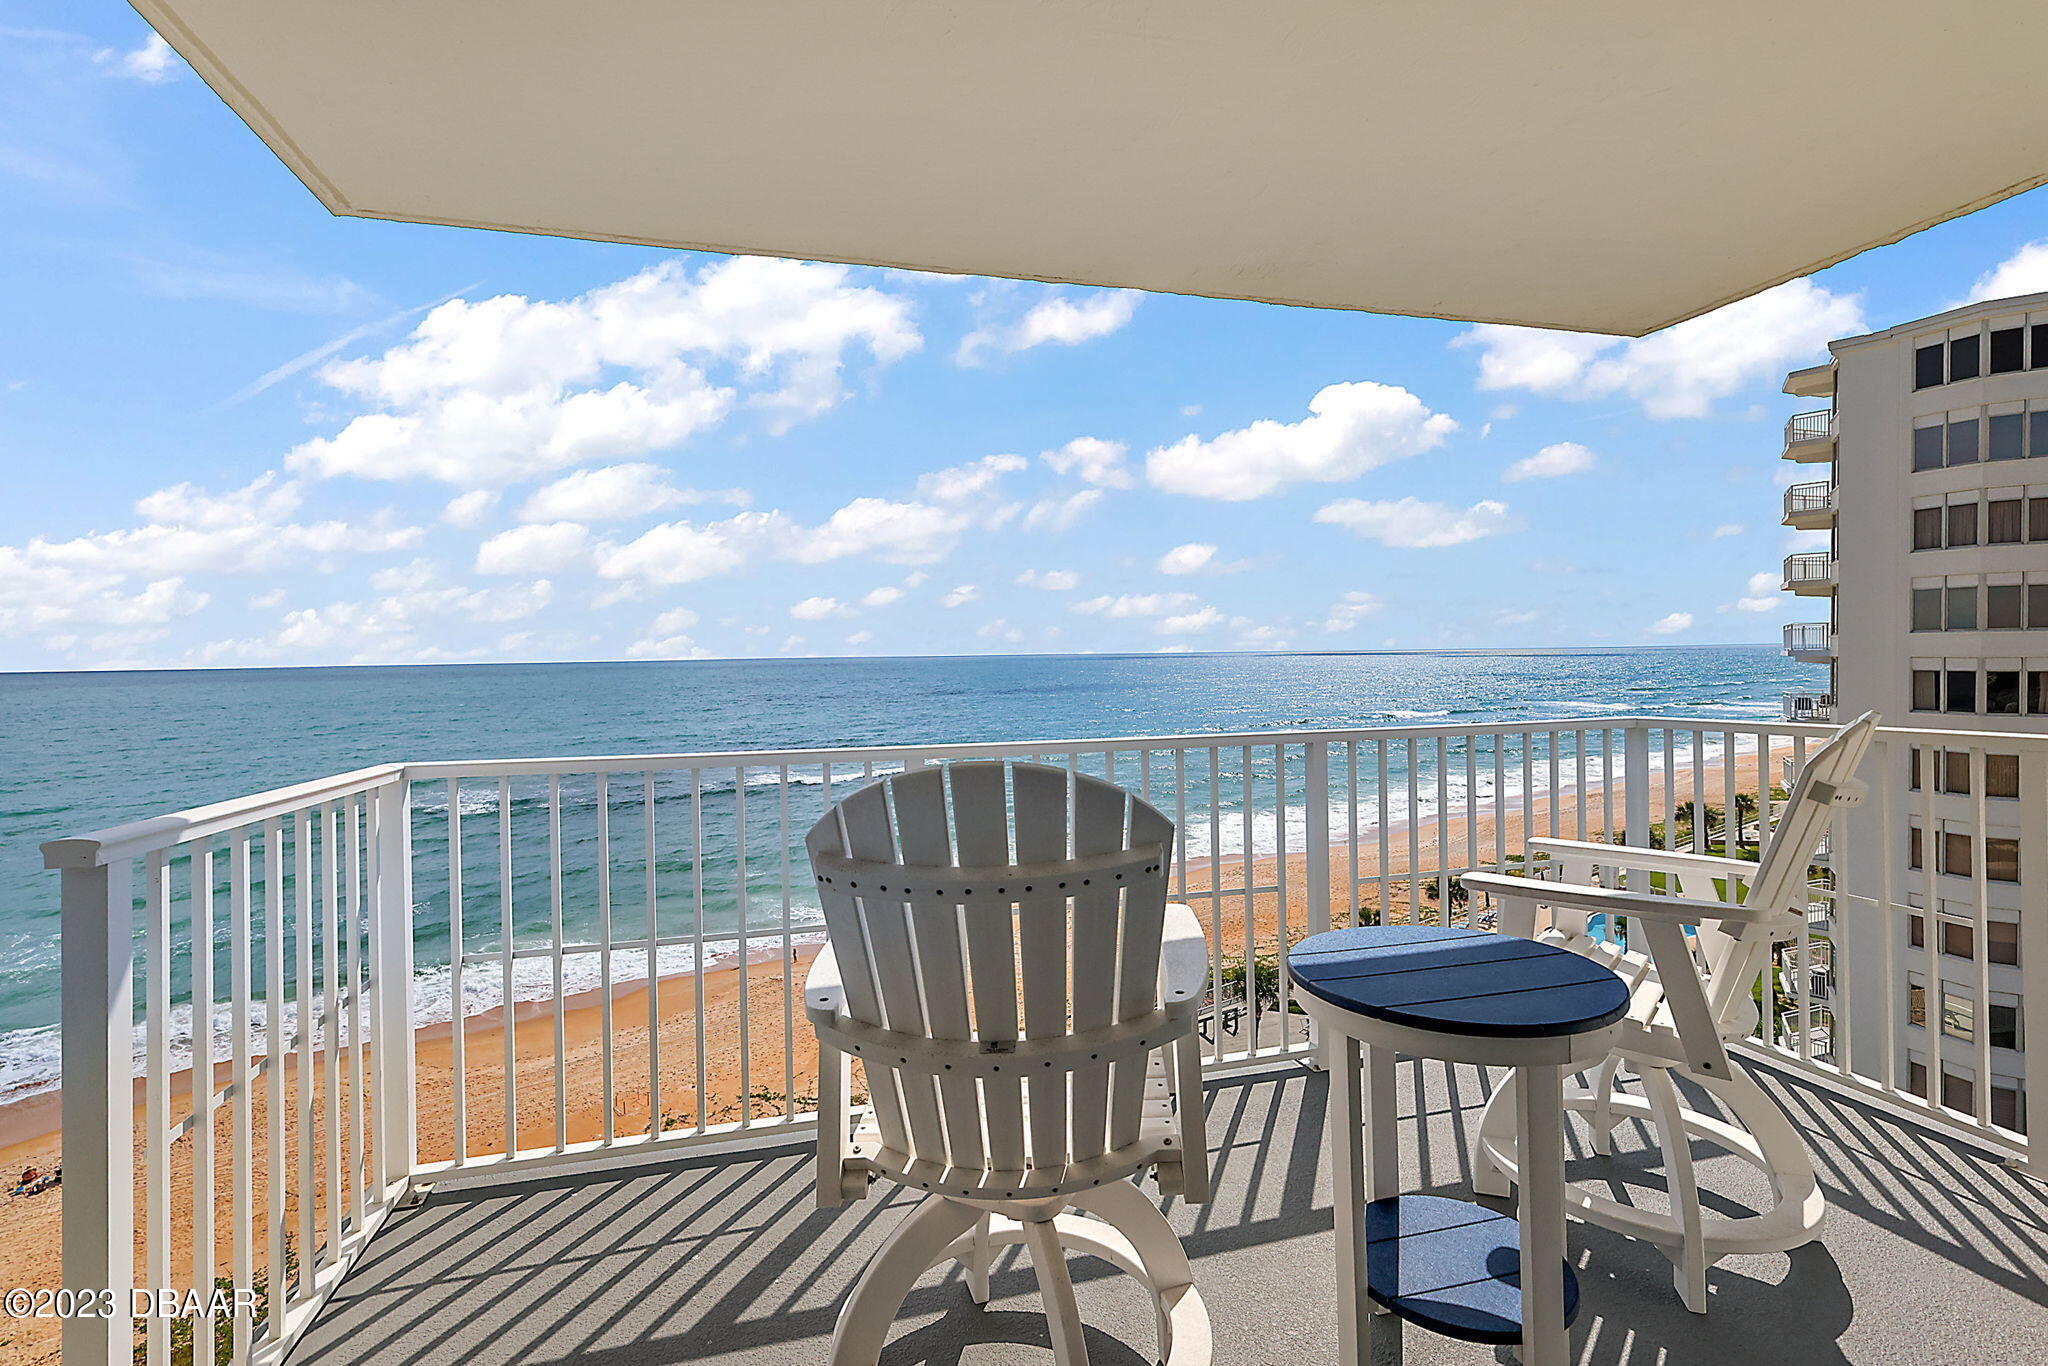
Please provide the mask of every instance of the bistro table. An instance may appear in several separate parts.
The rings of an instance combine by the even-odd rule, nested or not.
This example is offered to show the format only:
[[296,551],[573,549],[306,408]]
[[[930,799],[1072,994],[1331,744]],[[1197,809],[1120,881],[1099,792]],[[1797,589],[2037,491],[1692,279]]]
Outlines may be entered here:
[[[1567,1329],[1577,1309],[1578,1286],[1565,1255],[1562,1077],[1598,1062],[1609,1052],[1627,1007],[1628,989],[1608,968],[1567,950],[1526,939],[1449,927],[1370,926],[1324,932],[1301,941],[1288,955],[1288,969],[1304,1008],[1321,1030],[1331,1092],[1325,1131],[1334,1175],[1340,1364],[1361,1366],[1370,1360],[1375,1311],[1391,1316],[1396,1348],[1401,1319],[1455,1339],[1520,1346],[1523,1366],[1567,1366]],[[1471,1201],[1396,1193],[1399,1174],[1393,1063],[1396,1054],[1514,1069],[1522,1167],[1517,1220]]]

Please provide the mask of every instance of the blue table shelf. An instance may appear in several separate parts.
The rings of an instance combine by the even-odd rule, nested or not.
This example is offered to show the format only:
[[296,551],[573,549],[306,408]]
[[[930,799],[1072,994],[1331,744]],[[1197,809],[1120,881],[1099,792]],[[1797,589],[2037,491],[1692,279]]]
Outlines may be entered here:
[[[1372,1201],[1365,1206],[1367,1290],[1373,1300],[1398,1317],[1443,1336],[1480,1343],[1514,1345],[1523,1339],[1519,1225],[1515,1219],[1475,1203],[1438,1196],[1404,1195]],[[1576,1316],[1580,1290],[1569,1262],[1564,1263],[1564,1318],[1568,1326]]]

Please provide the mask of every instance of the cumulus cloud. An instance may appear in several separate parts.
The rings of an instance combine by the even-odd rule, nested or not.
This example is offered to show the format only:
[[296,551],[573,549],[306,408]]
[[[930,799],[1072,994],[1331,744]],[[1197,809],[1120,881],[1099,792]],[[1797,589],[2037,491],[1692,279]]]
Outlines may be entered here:
[[1101,502],[1104,493],[1098,488],[1086,488],[1065,496],[1052,496],[1035,501],[1025,513],[1022,524],[1026,531],[1062,532],[1069,529]]
[[372,574],[369,585],[382,596],[366,601],[341,601],[286,612],[274,633],[212,642],[196,653],[201,661],[333,658],[353,662],[436,662],[477,656],[482,650],[449,648],[447,623],[507,623],[528,620],[554,602],[554,587],[548,580],[474,588],[450,581],[443,566],[431,560],[417,559],[405,564],[389,566]]
[[1250,560],[1223,561],[1218,558],[1219,547],[1212,543],[1186,543],[1172,548],[1160,556],[1155,566],[1158,571],[1170,575],[1216,574],[1240,572],[1250,567]]
[[130,50],[102,49],[93,55],[96,63],[117,75],[149,84],[158,84],[167,81],[184,69],[184,63],[173,48],[158,34],[152,32],[140,46]]
[[900,358],[921,344],[906,300],[851,281],[847,268],[740,256],[706,266],[693,275],[681,259],[663,261],[619,282],[561,302],[504,295],[476,302],[456,298],[429,311],[405,341],[379,356],[332,362],[318,372],[327,385],[371,407],[333,435],[304,442],[287,458],[290,468],[309,474],[384,479],[432,478],[464,486],[496,486],[592,461],[617,461],[678,444],[725,417],[740,401],[768,409],[779,425],[822,412],[840,401],[848,358],[862,351],[879,364]]
[[828,596],[812,596],[801,600],[790,607],[789,616],[801,620],[822,620],[830,617],[848,614],[848,609],[837,598]]
[[869,608],[877,608],[889,606],[905,597],[905,589],[891,585],[884,585],[870,591],[861,598],[862,605]]
[[[1055,287],[1051,292],[1014,320],[980,326],[962,338],[955,352],[955,362],[966,365],[976,364],[992,353],[1013,354],[1047,344],[1072,346],[1116,332],[1131,320],[1140,297],[1137,291],[1106,289],[1081,292]],[[999,290],[998,297],[1009,298],[1012,291]]]
[[1979,277],[1972,287],[1966,302],[2003,298],[2048,291],[2048,239],[2038,239],[2025,244],[2003,261]]
[[1393,548],[1438,548],[1462,544],[1509,530],[1513,526],[1506,503],[1485,499],[1463,509],[1406,497],[1391,501],[1371,501],[1352,498],[1336,500],[1316,511],[1315,522],[1337,525]]
[[934,502],[955,503],[986,496],[993,492],[1004,476],[1027,468],[1028,462],[1023,457],[1011,454],[998,454],[920,476],[916,488],[918,496]]
[[1575,401],[1619,397],[1636,402],[1652,418],[1692,418],[1707,415],[1715,402],[1753,383],[1769,379],[1823,351],[1827,341],[1865,330],[1859,301],[1800,278],[1637,340],[1489,324],[1478,325],[1460,334],[1450,344],[1479,351],[1479,388],[1486,390],[1522,390]]
[[708,652],[686,633],[698,624],[698,614],[690,609],[678,607],[666,610],[657,616],[640,639],[629,648],[628,655],[635,658],[678,659],[708,657]]
[[580,523],[561,521],[520,526],[494,535],[481,544],[476,554],[475,567],[480,574],[513,575],[556,572],[588,562],[589,530]]
[[1056,592],[1070,591],[1078,587],[1080,576],[1078,572],[1070,570],[1047,570],[1025,569],[1014,579],[1018,585]]
[[1197,634],[1213,629],[1224,620],[1222,613],[1213,605],[1205,605],[1193,611],[1170,615],[1161,619],[1156,628],[1160,634],[1175,635]]
[[1355,629],[1368,617],[1380,611],[1384,604],[1380,598],[1370,592],[1352,591],[1344,594],[1327,609],[1322,625],[1325,632],[1340,633]]
[[1124,462],[1126,447],[1121,443],[1090,437],[1080,437],[1072,440],[1056,450],[1043,453],[1040,459],[1056,473],[1076,477],[1089,484],[1109,488],[1128,489],[1136,482]]
[[1348,481],[1389,462],[1437,448],[1458,425],[1447,415],[1431,412],[1415,395],[1400,387],[1370,382],[1335,383],[1320,390],[1309,402],[1310,416],[1289,424],[1266,418],[1207,440],[1192,435],[1148,453],[1146,473],[1152,485],[1169,492],[1229,501],[1242,501],[1269,496],[1295,483]]
[[458,495],[447,502],[441,514],[441,519],[448,524],[460,527],[475,527],[487,519],[500,500],[500,495],[495,490],[477,489]]
[[649,463],[632,462],[575,471],[540,488],[528,498],[517,514],[520,520],[530,522],[571,520],[585,523],[629,519],[653,514],[680,505],[716,500],[743,504],[748,500],[742,491],[730,490],[716,494],[672,485],[665,469]]
[[1531,479],[1560,477],[1588,472],[1596,466],[1596,459],[1593,453],[1583,445],[1572,442],[1560,442],[1542,448],[1534,454],[1515,461],[1504,472],[1502,477],[1505,482],[1518,482]]
[[941,605],[947,608],[955,608],[973,603],[980,598],[980,590],[976,585],[964,584],[956,587],[942,595],[940,599]]
[[1784,604],[1779,576],[1773,572],[1765,571],[1754,574],[1748,579],[1745,593],[1734,602],[1721,610],[1735,610],[1759,614],[1770,613]]
[[1665,635],[1674,634],[1690,630],[1695,623],[1692,613],[1679,611],[1668,614],[1650,625],[1648,629],[1652,634]]
[[1111,618],[1158,617],[1181,612],[1195,603],[1195,594],[1183,592],[1104,595],[1073,603],[1070,609],[1077,613]]

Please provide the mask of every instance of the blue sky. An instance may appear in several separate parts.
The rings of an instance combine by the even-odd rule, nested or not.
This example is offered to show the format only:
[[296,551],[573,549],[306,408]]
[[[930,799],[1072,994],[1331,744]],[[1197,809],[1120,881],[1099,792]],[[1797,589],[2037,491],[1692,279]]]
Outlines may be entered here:
[[1800,539],[1778,525],[1780,423],[1806,404],[1777,393],[1784,370],[1825,359],[1824,341],[1987,296],[2048,288],[2048,199],[2037,191],[1643,341],[748,259],[332,218],[125,6],[0,6],[0,466],[0,669],[43,669],[814,654],[1397,648],[1768,641],[1801,610],[1776,591],[1776,564]]

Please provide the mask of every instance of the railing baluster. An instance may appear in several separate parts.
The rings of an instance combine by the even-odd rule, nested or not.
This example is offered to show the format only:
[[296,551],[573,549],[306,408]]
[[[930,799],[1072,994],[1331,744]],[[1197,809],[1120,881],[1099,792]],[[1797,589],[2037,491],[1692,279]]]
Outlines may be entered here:
[[265,885],[264,890],[265,979],[264,988],[267,1141],[265,1170],[268,1267],[266,1336],[273,1345],[280,1337],[287,1298],[287,1252],[289,1233],[284,1195],[290,1157],[287,1145],[285,1080],[290,1046],[286,1024],[285,937],[284,826],[281,818],[271,818],[264,826]]
[[746,807],[747,793],[744,765],[735,767],[734,818],[737,906],[737,968],[740,1092],[740,1122],[744,1127],[752,1122],[751,1042],[750,1024],[751,1008],[749,974],[751,953],[749,877],[748,873]]
[[[214,883],[214,853],[209,843],[194,845],[189,855],[191,952],[191,1063],[189,1096],[192,1109],[192,1288],[210,1297],[213,1286],[216,1249],[214,1112],[216,1091],[212,1050]],[[215,1355],[215,1316],[209,1307],[196,1318],[192,1327],[195,1366],[211,1366]]]
[[645,969],[648,1025],[648,1086],[651,1134],[658,1137],[662,1131],[661,1084],[660,1060],[661,1056],[659,989],[660,976],[658,958],[659,936],[655,773],[650,770],[643,775],[642,803],[643,807],[644,879],[646,935]]
[[342,1186],[341,1136],[339,954],[338,811],[334,802],[321,806],[318,816],[320,867],[319,937],[325,941],[321,947],[322,1027],[324,1038],[324,1059],[322,1065],[321,1107],[329,1263],[339,1258],[342,1246],[345,1196]]
[[[701,768],[690,769],[692,824],[692,893],[694,906],[693,1001],[696,1129],[700,1134],[709,1126],[711,1109],[707,1069],[708,1028],[705,996],[706,914],[704,886],[705,851]],[[872,777],[872,768],[869,764],[867,773]]]
[[459,777],[447,779],[448,943],[450,982],[451,1121],[455,1162],[460,1166],[468,1157],[468,1130],[466,1108],[466,996],[464,986],[464,934],[463,863]]
[[[169,1139],[169,1045],[171,898],[170,863],[164,851],[156,851],[145,860],[145,1036],[146,1058],[145,1111],[147,1204],[145,1222],[145,1263],[148,1288],[171,1286]],[[169,1362],[169,1319],[154,1314],[146,1320],[146,1353],[149,1366]]]
[[560,774],[550,774],[548,800],[549,876],[550,882],[550,950],[552,1029],[555,1094],[555,1147],[559,1151],[567,1147],[568,1104],[566,1070],[565,936]]
[[517,1119],[517,1064],[514,1007],[514,946],[511,777],[501,775],[498,788],[499,882],[501,983],[500,988],[500,1028],[503,1056],[504,1153],[509,1156],[518,1152]]
[[[237,1292],[254,1292],[253,1117],[251,922],[252,835],[246,827],[236,834],[230,851],[230,1083],[233,1090],[230,1133],[231,1192],[230,1201],[231,1253],[231,1284]],[[235,1361],[246,1361],[253,1341],[253,1315],[238,1296],[231,1336]]]
[[599,997],[602,1106],[601,1132],[603,1144],[610,1145],[615,1139],[615,1070],[612,983],[611,870],[609,816],[609,774],[601,769],[596,776],[596,827],[597,915],[599,935]]

